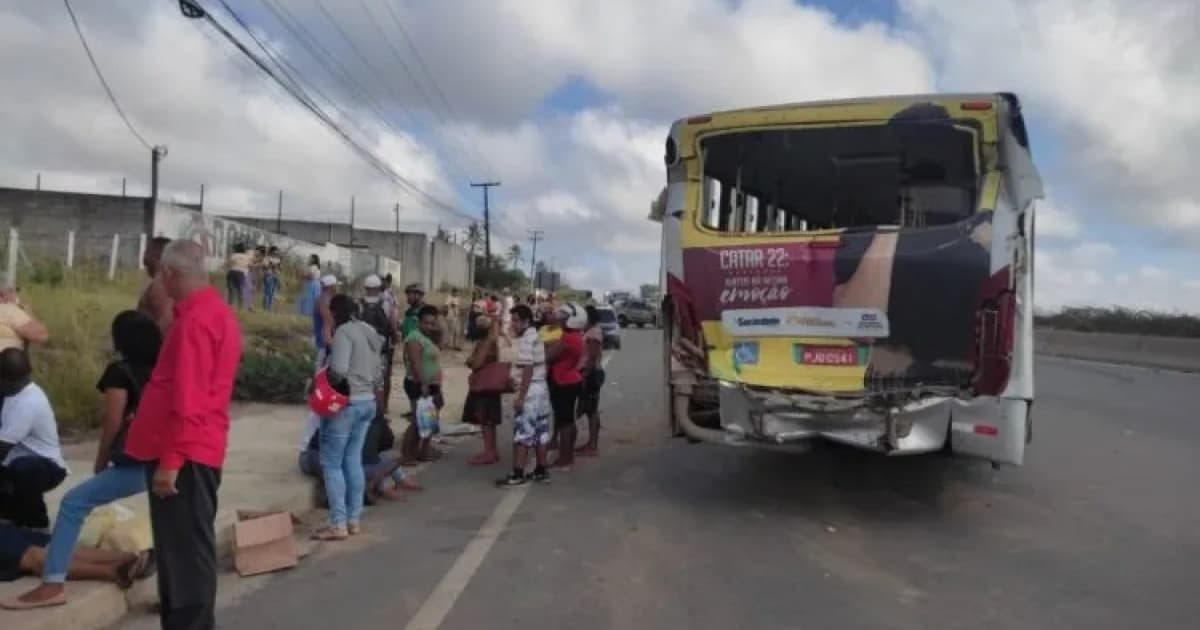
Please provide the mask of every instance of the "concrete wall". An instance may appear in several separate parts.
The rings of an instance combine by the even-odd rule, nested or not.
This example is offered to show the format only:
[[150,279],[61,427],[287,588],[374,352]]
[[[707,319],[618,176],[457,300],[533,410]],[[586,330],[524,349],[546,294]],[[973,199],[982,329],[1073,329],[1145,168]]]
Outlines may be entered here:
[[28,258],[52,257],[63,262],[66,258],[68,232],[75,231],[76,264],[92,263],[108,266],[114,234],[121,235],[117,263],[123,267],[140,265],[139,254],[140,235],[150,233],[152,220],[147,198],[6,188],[0,187],[0,231],[7,235],[7,228],[14,227],[19,230],[22,254]]
[[440,291],[444,288],[454,288],[465,289],[470,285],[469,252],[460,246],[443,241],[432,240],[430,244],[431,248],[431,259],[429,279],[427,282],[429,291]]
[[[392,274],[399,285],[419,282],[430,286],[435,291],[444,285],[465,288],[469,285],[469,254],[463,247],[449,243],[432,241],[425,234],[356,228],[352,231],[354,248],[364,248],[372,253],[399,261],[403,271],[402,275]],[[351,230],[347,224],[293,220],[278,221],[267,218],[226,217],[227,219],[273,232],[277,230],[288,237],[315,242],[331,242],[346,247],[351,241]]]
[[1042,328],[1035,331],[1037,353],[1072,358],[1186,371],[1200,371],[1200,339],[1196,339],[1098,333],[1086,333]]
[[277,246],[283,254],[299,263],[304,263],[312,254],[321,258],[323,270],[346,279],[356,279],[372,273],[403,273],[403,266],[399,261],[375,254],[365,249],[353,249],[326,242],[319,243],[277,234],[258,227],[211,214],[204,214],[172,204],[160,202],[155,214],[154,234],[176,239],[190,239],[205,246],[209,267],[215,270],[222,267],[235,244]]

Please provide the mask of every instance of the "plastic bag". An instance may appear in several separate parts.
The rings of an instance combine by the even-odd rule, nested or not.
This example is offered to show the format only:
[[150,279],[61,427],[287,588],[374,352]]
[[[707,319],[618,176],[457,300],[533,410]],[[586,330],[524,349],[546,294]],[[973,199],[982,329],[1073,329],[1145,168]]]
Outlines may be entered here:
[[424,396],[418,399],[415,415],[418,433],[421,439],[426,439],[439,432],[438,410],[432,397],[428,396]]
[[93,510],[84,521],[79,535],[78,544],[85,547],[94,548],[99,547],[104,535],[115,526],[118,522],[132,519],[136,515],[133,511],[118,503],[110,503]]
[[136,553],[154,548],[154,543],[149,514],[132,514],[131,518],[119,520],[100,537],[99,549],[131,553]]

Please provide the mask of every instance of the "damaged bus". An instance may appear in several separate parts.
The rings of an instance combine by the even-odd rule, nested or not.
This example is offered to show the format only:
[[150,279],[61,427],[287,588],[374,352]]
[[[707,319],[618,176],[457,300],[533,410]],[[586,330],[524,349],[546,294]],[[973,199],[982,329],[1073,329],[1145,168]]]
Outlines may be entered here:
[[1019,466],[1032,435],[1033,371],[1033,268],[1034,208],[1043,193],[1016,95],[1000,93],[890,97],[775,106],[694,116],[675,122],[666,141],[667,186],[651,208],[651,219],[662,224],[661,304],[667,408],[673,432],[696,440],[797,451],[821,439],[895,456],[943,451]]

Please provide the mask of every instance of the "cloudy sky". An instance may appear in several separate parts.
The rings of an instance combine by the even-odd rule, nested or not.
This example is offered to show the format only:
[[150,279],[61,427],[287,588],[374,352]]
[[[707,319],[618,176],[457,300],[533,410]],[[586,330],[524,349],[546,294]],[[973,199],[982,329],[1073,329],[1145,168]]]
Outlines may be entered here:
[[[133,123],[149,141],[170,148],[163,167],[164,197],[194,201],[203,182],[207,208],[228,213],[272,215],[278,189],[285,190],[285,216],[344,221],[353,194],[360,226],[391,227],[396,202],[409,229],[457,228],[482,214],[480,195],[469,181],[500,180],[492,199],[497,246],[524,241],[531,228],[546,232],[538,257],[552,260],[577,285],[603,289],[653,281],[657,273],[657,226],[645,220],[650,200],[662,186],[661,147],[672,119],[716,109],[835,97],[951,90],[1015,91],[1023,98],[1037,162],[1050,192],[1039,217],[1037,293],[1040,308],[1091,303],[1200,312],[1200,180],[1191,170],[1200,140],[1200,4],[1192,0],[652,0],[226,0],[268,46],[280,56],[347,131],[423,192],[456,208],[442,209],[377,173],[202,22],[183,18],[174,0],[72,0],[101,68]],[[123,176],[134,193],[148,189],[147,152],[117,117],[91,70],[60,1],[5,0],[0,6],[0,74],[7,98],[0,100],[0,185],[29,186],[40,171],[46,188],[119,192]],[[200,2],[249,42],[217,0]]]

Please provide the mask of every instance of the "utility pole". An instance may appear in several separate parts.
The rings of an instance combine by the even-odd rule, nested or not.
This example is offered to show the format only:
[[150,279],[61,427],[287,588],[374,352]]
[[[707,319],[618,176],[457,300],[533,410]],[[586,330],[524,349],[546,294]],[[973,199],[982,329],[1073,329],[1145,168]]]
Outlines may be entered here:
[[544,232],[540,230],[530,230],[530,239],[532,242],[532,246],[530,274],[532,291],[535,295],[537,290],[536,269],[536,259],[538,242],[544,239]]
[[400,227],[400,204],[396,203],[394,206],[395,226],[395,240],[396,260],[401,260],[401,250]]
[[204,205],[205,190],[205,186],[203,183],[200,185],[200,189],[199,204],[200,212],[203,213]]
[[354,241],[355,206],[355,198],[352,194],[350,202],[350,210],[349,233],[349,246],[353,247]]
[[283,200],[283,191],[281,188],[278,193],[277,212],[276,233],[282,234],[282,222]]
[[471,183],[471,187],[483,188],[484,210],[485,252],[485,270],[490,271],[491,258],[490,239],[490,223],[489,188],[500,186],[501,182],[495,181],[493,182]]
[[167,148],[162,145],[156,145],[151,149],[152,157],[151,184],[150,207],[152,215],[156,210],[158,196],[159,182],[159,165],[161,161],[167,154]]

